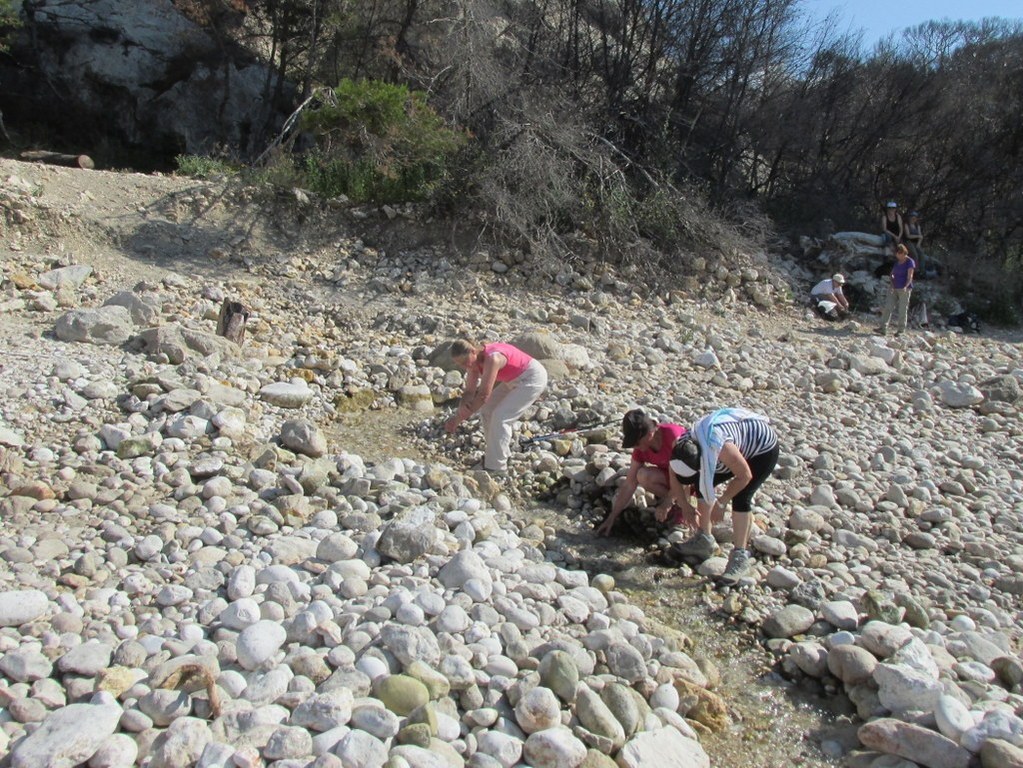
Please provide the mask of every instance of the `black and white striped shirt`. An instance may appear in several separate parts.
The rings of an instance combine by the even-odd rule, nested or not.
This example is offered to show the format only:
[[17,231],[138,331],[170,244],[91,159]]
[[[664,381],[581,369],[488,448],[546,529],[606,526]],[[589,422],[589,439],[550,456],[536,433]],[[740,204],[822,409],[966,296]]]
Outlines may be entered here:
[[[743,419],[738,421],[728,421],[724,423],[714,425],[713,429],[724,442],[731,442],[737,447],[741,455],[747,460],[773,450],[778,444],[777,434],[766,420],[758,419]],[[715,467],[715,473],[726,472],[730,471],[720,460]]]

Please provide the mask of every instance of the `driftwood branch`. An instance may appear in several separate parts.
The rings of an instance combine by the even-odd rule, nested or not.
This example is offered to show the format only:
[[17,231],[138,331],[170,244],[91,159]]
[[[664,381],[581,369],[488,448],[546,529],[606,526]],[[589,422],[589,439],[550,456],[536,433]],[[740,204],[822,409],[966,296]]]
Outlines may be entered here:
[[256,159],[252,165],[258,166],[262,164],[267,157],[276,147],[280,146],[295,126],[303,111],[314,101],[322,97],[328,101],[333,101],[333,93],[330,89],[322,88],[316,88],[293,112],[286,120],[279,133]]
[[21,152],[19,157],[23,160],[86,169],[94,169],[95,165],[92,159],[86,155],[76,155],[37,150]]

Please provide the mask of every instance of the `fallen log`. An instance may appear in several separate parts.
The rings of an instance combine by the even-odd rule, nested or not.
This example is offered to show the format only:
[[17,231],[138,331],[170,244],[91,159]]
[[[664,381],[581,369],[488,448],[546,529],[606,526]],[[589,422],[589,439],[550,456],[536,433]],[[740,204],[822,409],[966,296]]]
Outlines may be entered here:
[[95,168],[94,162],[88,155],[75,155],[39,150],[21,152],[19,158],[26,161],[38,162],[90,170]]
[[874,247],[883,247],[884,241],[882,236],[869,233],[850,231],[834,233],[831,237],[836,241],[843,243],[854,243]]
[[885,245],[882,236],[860,232],[840,232],[832,235],[830,239],[830,244],[844,252],[853,258],[869,258],[874,257],[887,258],[890,249]]

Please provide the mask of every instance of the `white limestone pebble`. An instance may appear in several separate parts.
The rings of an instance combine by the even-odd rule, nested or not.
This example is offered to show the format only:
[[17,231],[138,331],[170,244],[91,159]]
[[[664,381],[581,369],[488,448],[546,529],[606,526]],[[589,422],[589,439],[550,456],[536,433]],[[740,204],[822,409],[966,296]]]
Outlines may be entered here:
[[47,611],[48,601],[46,594],[39,590],[14,590],[10,591],[0,592],[0,627],[15,627],[32,621],[42,616]]
[[[49,714],[38,729],[16,745],[11,754],[11,768],[38,768],[42,766],[75,765],[86,762],[116,730],[123,710],[115,704],[92,704],[76,703],[57,709]],[[81,726],[87,722],[87,729]]]
[[276,655],[287,638],[286,630],[279,622],[267,620],[261,620],[246,627],[237,638],[236,650],[239,664],[245,669],[252,670],[267,668],[274,663]]

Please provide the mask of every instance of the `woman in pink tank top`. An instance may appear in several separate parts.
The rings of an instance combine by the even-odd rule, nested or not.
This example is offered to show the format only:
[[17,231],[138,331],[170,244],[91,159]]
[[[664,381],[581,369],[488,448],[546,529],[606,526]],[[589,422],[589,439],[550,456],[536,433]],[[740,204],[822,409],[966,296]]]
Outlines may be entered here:
[[482,469],[493,472],[505,472],[510,451],[510,442],[514,425],[545,389],[547,382],[546,370],[539,362],[515,346],[505,343],[492,343],[483,345],[462,339],[451,343],[451,353],[454,363],[466,371],[464,393],[456,413],[445,422],[445,430],[453,433],[463,421],[478,412],[483,423],[486,440],[486,448]]

